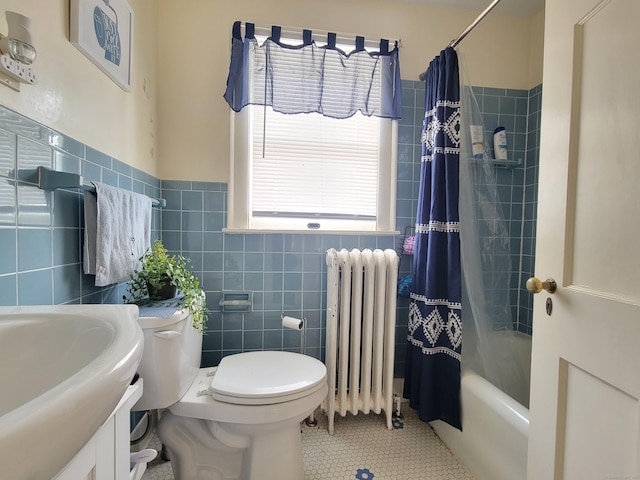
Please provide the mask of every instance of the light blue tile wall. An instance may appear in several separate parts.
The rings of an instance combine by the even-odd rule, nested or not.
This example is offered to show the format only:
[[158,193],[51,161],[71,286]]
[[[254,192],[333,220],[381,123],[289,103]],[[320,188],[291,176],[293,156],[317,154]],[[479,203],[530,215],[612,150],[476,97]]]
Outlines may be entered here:
[[[211,312],[204,341],[202,365],[216,365],[223,356],[242,351],[275,349],[302,352],[323,359],[326,295],[326,269],[324,253],[328,248],[398,248],[401,236],[301,234],[245,234],[221,233],[226,224],[227,207],[227,184],[163,180],[161,184],[163,198],[167,199],[167,206],[162,212],[162,240],[171,253],[179,253],[189,258],[205,289]],[[414,224],[420,163],[420,134],[424,105],[423,85],[418,82],[403,82],[403,119],[399,125],[397,180],[397,228],[401,231]],[[227,291],[252,291],[254,307],[250,313],[221,313],[218,304],[222,290]],[[398,304],[396,347],[396,375],[403,375],[409,300],[400,297]],[[282,329],[281,314],[307,319],[303,332]],[[411,269],[411,257],[402,256],[399,274],[408,275]]]
[[[163,239],[170,250],[190,257],[199,272],[202,264],[202,280],[212,312],[204,344],[203,365],[215,365],[223,355],[241,351],[268,349],[299,351],[321,358],[324,350],[324,323],[326,288],[326,269],[322,253],[328,248],[394,248],[399,251],[402,236],[357,236],[310,234],[230,234],[219,231],[226,225],[226,184],[214,184],[162,181],[162,194],[169,202],[163,213]],[[524,216],[525,179],[534,180],[524,172],[535,159],[535,149],[528,148],[529,102],[530,92],[523,90],[478,89],[481,106],[488,109],[489,121],[500,122],[495,125],[484,122],[491,135],[498,124],[514,129],[508,137],[508,147],[515,157],[528,161],[516,169],[496,169],[502,201],[513,241],[513,263],[518,266],[523,255],[521,233],[522,222],[535,220]],[[403,81],[403,119],[399,122],[397,180],[397,229],[402,232],[414,225],[420,170],[420,135],[424,113],[424,86],[423,82]],[[254,307],[250,314],[220,313],[217,304],[221,290],[253,291]],[[400,297],[398,303],[395,370],[397,375],[403,374],[409,299]],[[307,325],[303,333],[281,329],[280,314],[306,318]],[[531,333],[517,322],[520,315],[518,272],[514,280],[512,300],[516,327]],[[401,256],[400,277],[411,272],[411,257]],[[189,215],[188,223],[196,226],[192,229],[185,226],[185,215]],[[532,259],[533,251],[529,248],[527,255]]]
[[[121,303],[125,285],[116,285],[102,288],[92,285],[93,277],[82,275],[81,250],[83,230],[83,193],[77,189],[49,192],[38,189],[34,183],[34,174],[36,166],[45,166],[56,170],[83,174],[86,180],[100,181],[156,197],[160,196],[160,182],[151,176],[99,152],[71,138],[0,106],[0,251],[0,306],[39,305],[74,303]],[[160,212],[154,209],[152,227],[153,238],[160,237]]]
[[[252,234],[223,233],[221,229],[226,226],[227,204],[227,184],[196,182],[179,182],[166,180],[161,183],[163,196],[168,202],[162,213],[163,228],[162,237],[166,247],[172,252],[189,257],[207,295],[207,302],[211,311],[204,340],[202,364],[215,366],[223,356],[238,352],[256,350],[282,350],[304,352],[317,358],[322,358],[324,347],[324,315],[326,291],[326,269],[323,253],[329,248],[395,248],[396,239],[393,235],[387,236],[260,233]],[[222,291],[252,291],[253,309],[248,313],[222,313],[218,305]],[[281,328],[282,314],[307,319],[303,332]]]
[[525,157],[524,174],[523,227],[521,258],[521,265],[518,282],[519,287],[518,310],[518,330],[532,335],[533,321],[533,298],[524,286],[528,278],[534,275],[536,239],[535,238],[537,215],[538,181],[540,145],[541,108],[542,90],[542,85],[539,85],[529,91],[528,105],[529,111],[527,134],[527,149]]
[[[0,305],[19,305],[73,303],[120,303],[125,289],[124,285],[99,288],[92,285],[93,277],[83,275],[81,269],[81,250],[83,230],[83,198],[78,190],[41,191],[34,186],[32,174],[36,166],[45,165],[59,170],[82,173],[86,181],[99,181],[167,200],[166,209],[153,209],[153,238],[161,238],[169,250],[189,258],[207,293],[211,314],[204,341],[203,365],[215,365],[222,356],[235,352],[264,349],[302,351],[319,358],[323,356],[326,288],[326,269],[323,252],[328,248],[400,248],[402,236],[331,235],[315,234],[223,234],[227,212],[227,184],[218,183],[159,180],[128,165],[125,159],[116,159],[0,106],[0,249]],[[529,91],[483,89],[479,92],[489,120],[516,128],[508,138],[510,150],[525,161],[523,168],[499,172],[504,207],[508,210],[514,244],[520,246],[513,255],[532,271],[524,270],[515,277],[528,277],[533,270],[539,119],[541,86]],[[420,168],[420,133],[424,111],[424,83],[415,81],[403,81],[403,118],[399,123],[397,178],[397,229],[402,232],[414,225]],[[251,313],[221,314],[218,305],[221,290],[252,291],[254,307]],[[396,337],[396,375],[403,375],[408,311],[408,299],[400,297],[398,301]],[[515,278],[513,302],[519,329],[531,334],[530,297],[522,292],[520,278]],[[307,318],[303,333],[281,329],[280,314]],[[411,257],[401,256],[400,276],[410,274]],[[523,225],[528,236],[518,236]],[[485,119],[487,130],[494,127]]]

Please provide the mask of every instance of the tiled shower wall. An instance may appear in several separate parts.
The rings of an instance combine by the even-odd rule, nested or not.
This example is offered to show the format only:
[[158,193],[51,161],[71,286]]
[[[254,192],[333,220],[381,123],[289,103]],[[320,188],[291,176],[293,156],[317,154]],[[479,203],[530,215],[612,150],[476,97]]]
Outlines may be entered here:
[[[82,174],[86,181],[97,181],[168,200],[166,209],[153,209],[152,236],[163,240],[169,250],[189,257],[196,273],[201,279],[212,311],[204,341],[203,364],[212,365],[228,353],[257,349],[281,349],[304,352],[320,358],[324,347],[325,264],[323,251],[329,248],[398,248],[403,236],[295,234],[231,234],[220,231],[226,224],[227,201],[226,184],[204,182],[162,181],[0,106],[0,305],[18,305],[80,303],[120,303],[125,290],[125,285],[97,288],[92,283],[93,277],[82,275],[83,196],[77,189],[44,192],[34,186],[33,172],[38,165]],[[522,293],[520,277],[526,278],[533,272],[533,263],[540,98],[541,87],[528,91],[478,89],[487,129],[493,129],[493,120],[510,130],[513,123],[509,149],[524,159],[523,166],[510,170],[499,169],[500,196],[509,215],[514,265],[522,265],[522,273],[514,274],[512,302],[518,329],[531,334],[531,301],[528,294]],[[423,117],[424,83],[403,80],[403,117],[399,125],[397,184],[397,229],[401,232],[414,224],[420,165],[420,131]],[[253,312],[220,314],[218,303],[221,290],[253,291]],[[396,375],[403,375],[408,300],[400,297],[398,304],[396,344]],[[281,329],[280,314],[306,318],[304,333]],[[400,277],[410,273],[411,257],[401,256]]]
[[504,126],[507,132],[509,158],[521,162],[515,167],[494,167],[498,195],[510,237],[511,269],[510,295],[514,328],[526,334],[532,335],[532,297],[525,287],[525,282],[534,272],[535,237],[539,152],[541,96],[542,86],[540,85],[530,90],[519,90],[473,87],[474,92],[484,121],[486,138],[490,139],[491,145],[493,130],[499,126]]
[[[504,126],[507,132],[509,158],[520,162],[517,167],[494,167],[498,196],[510,239],[511,265],[512,273],[509,287],[514,329],[532,335],[532,296],[524,286],[526,281],[534,272],[536,214],[542,84],[530,90],[505,89],[484,87],[472,87],[485,126],[485,143],[489,146],[487,154],[493,158],[492,139],[494,128]],[[398,204],[404,202],[413,216],[409,219],[401,218],[398,212],[398,228],[402,231],[403,225],[413,225],[415,217],[421,149],[419,141],[424,111],[424,83],[416,81],[403,81],[403,118],[400,122],[398,153],[399,162],[415,160],[413,170],[398,167]],[[400,200],[401,190],[413,192],[404,200]],[[403,258],[405,269],[412,260]]]
[[515,268],[518,285],[518,330],[531,336],[533,325],[533,297],[524,286],[528,278],[534,275],[536,239],[536,232],[540,143],[541,108],[542,100],[542,84],[529,91],[529,109],[527,135],[527,148],[525,156],[524,173],[524,188],[521,262],[520,266]]

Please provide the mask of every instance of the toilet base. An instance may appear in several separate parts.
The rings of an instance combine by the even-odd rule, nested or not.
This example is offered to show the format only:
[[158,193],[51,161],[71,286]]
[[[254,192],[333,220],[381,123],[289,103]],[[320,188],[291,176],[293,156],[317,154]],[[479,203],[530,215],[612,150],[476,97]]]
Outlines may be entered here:
[[[180,480],[304,480],[300,424],[299,419],[262,426],[256,431],[253,425],[249,436],[240,425],[226,425],[216,422],[179,416],[167,411],[163,415],[158,428],[158,436],[169,452],[175,479]],[[233,441],[233,447],[219,441],[229,441],[228,435]]]
[[229,447],[223,444],[214,438],[204,420],[177,416],[167,410],[163,414],[157,428],[158,437],[169,453],[175,480],[239,480],[244,449]]
[[280,428],[252,436],[249,447],[246,451],[243,459],[240,480],[304,480],[304,469],[301,436],[301,427],[299,419],[293,420],[279,425]]

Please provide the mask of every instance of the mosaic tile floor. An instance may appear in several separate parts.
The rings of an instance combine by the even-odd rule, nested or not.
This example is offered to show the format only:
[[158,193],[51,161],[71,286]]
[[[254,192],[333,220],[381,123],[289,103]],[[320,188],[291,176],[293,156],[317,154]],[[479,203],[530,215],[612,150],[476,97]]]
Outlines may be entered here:
[[[415,412],[403,403],[403,418],[394,421],[394,430],[390,431],[385,428],[383,415],[336,416],[335,435],[330,436],[327,431],[327,417],[321,412],[317,413],[318,426],[312,427],[302,426],[302,439],[306,480],[473,480],[472,476],[439,439],[430,427],[418,419]],[[170,462],[162,462],[158,458],[149,464],[141,480],[173,480]],[[155,437],[150,448],[159,448],[159,443]]]

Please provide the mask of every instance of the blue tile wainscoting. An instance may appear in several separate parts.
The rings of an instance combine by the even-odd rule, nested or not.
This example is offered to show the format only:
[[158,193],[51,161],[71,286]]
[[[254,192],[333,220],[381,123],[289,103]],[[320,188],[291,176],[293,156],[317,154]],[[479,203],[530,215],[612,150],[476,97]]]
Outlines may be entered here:
[[[125,284],[106,287],[94,287],[94,277],[82,274],[83,192],[79,189],[47,191],[38,189],[34,182],[35,168],[42,166],[83,175],[85,181],[98,181],[154,197],[160,197],[160,182],[151,176],[55,131],[0,106],[0,247],[2,251],[0,262],[0,305],[39,305],[73,303],[120,303],[125,289]],[[152,224],[152,237],[160,238],[160,212],[154,208]]]
[[[215,365],[222,356],[239,351],[269,349],[301,351],[318,358],[323,357],[326,286],[326,268],[323,252],[328,248],[393,248],[400,251],[402,235],[256,234],[223,233],[227,212],[227,183],[160,180],[60,133],[0,106],[0,249],[0,306],[75,303],[121,303],[127,284],[99,288],[93,285],[94,277],[82,274],[83,194],[79,188],[49,192],[38,189],[33,182],[33,172],[40,165],[60,170],[82,174],[86,181],[97,181],[168,200],[165,209],[153,209],[152,238],[161,238],[169,250],[189,257],[206,293],[211,312],[204,341],[202,365]],[[474,87],[486,116],[514,131],[509,137],[509,149],[523,158],[523,165],[513,169],[496,169],[504,211],[508,212],[514,265],[522,265],[512,284],[512,303],[517,329],[531,334],[531,299],[520,286],[533,270],[541,86],[529,91],[494,89]],[[397,229],[401,232],[414,224],[420,167],[420,132],[424,110],[424,83],[416,81],[403,81],[403,118],[399,123],[397,179]],[[248,313],[221,313],[217,303],[223,291],[253,291],[253,310]],[[396,375],[403,375],[408,311],[408,299],[401,297],[398,302],[396,338]],[[281,314],[307,319],[303,332],[281,329]],[[409,275],[412,258],[402,255],[399,276]],[[486,129],[495,126],[485,120]]]

